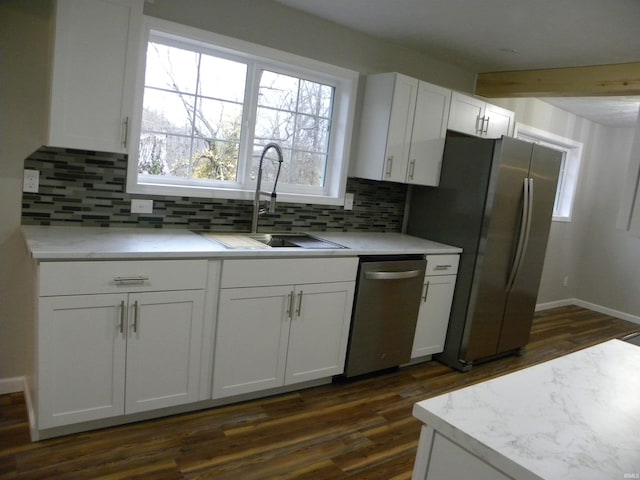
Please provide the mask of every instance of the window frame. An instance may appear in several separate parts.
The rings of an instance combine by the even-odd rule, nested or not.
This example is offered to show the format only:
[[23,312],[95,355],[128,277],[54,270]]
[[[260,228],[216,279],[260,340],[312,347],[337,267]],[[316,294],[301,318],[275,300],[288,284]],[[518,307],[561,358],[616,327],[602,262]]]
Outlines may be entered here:
[[544,130],[516,122],[514,137],[545,146],[563,152],[563,156],[554,205],[552,221],[563,222],[571,222],[577,187],[580,168],[582,160],[583,143]]
[[[250,181],[247,169],[251,168],[255,115],[257,106],[257,95],[260,73],[264,69],[329,85],[334,88],[334,94],[329,144],[325,172],[325,185],[316,187],[289,186],[288,191],[283,191],[279,183],[278,196],[280,201],[297,203],[339,205],[344,201],[355,113],[359,73],[351,70],[304,57],[211,32],[151,17],[144,16],[144,30],[138,53],[139,59],[133,101],[133,111],[129,133],[130,139],[127,178],[127,193],[158,195],[252,200],[255,190],[255,181]],[[239,158],[236,184],[220,183],[173,177],[141,180],[138,173],[138,155],[145,82],[146,54],[149,40],[157,37],[166,39],[166,43],[178,47],[197,47],[200,51],[231,60],[246,62],[249,68],[243,109],[242,126],[252,129],[241,136],[239,148],[243,153]],[[267,189],[271,187],[265,180],[261,189]]]

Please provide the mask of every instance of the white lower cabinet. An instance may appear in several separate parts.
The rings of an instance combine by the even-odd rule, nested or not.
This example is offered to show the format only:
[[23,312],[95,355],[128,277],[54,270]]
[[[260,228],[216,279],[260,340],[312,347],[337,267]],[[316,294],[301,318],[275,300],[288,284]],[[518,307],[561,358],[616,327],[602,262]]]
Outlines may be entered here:
[[[183,264],[156,262],[88,262],[48,264],[41,267],[41,279],[59,278],[56,286],[41,285],[37,331],[37,371],[33,395],[36,402],[37,430],[189,403],[198,400],[204,314],[204,290],[206,274],[206,261],[187,261]],[[117,275],[103,290],[125,290],[121,293],[102,293],[78,295],[65,294],[79,290],[99,289],[97,280],[112,269],[119,271],[125,268],[128,275]],[[191,287],[199,285],[201,289],[153,291],[153,285],[164,283]],[[101,270],[101,275],[96,274],[96,286],[82,279],[82,273],[93,268]],[[189,272],[191,277],[184,283],[180,277],[181,269]],[[41,295],[53,289],[63,293],[50,296]],[[143,274],[130,275],[133,270]],[[83,286],[74,284],[82,280]]]
[[[343,372],[357,269],[357,258],[341,259],[303,259],[269,260],[230,260],[223,263],[214,359],[213,398],[233,396],[332,376]],[[282,285],[287,279],[297,282]]]
[[427,255],[427,266],[422,295],[412,350],[411,358],[417,358],[442,352],[444,347],[455,286],[459,255]]

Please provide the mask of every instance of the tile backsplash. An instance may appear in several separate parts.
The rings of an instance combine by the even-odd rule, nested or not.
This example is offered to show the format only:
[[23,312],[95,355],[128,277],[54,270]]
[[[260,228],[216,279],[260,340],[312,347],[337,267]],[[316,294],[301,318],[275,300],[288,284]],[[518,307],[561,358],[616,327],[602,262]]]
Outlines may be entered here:
[[[126,193],[127,155],[49,147],[42,147],[25,159],[25,168],[38,170],[40,174],[39,193],[24,193],[22,203],[22,225],[75,225],[109,227],[135,226],[157,228],[167,227],[236,232],[249,232],[252,209],[252,201],[149,195],[132,195]],[[354,209],[348,212],[341,206],[332,206],[278,202],[277,214],[259,217],[259,230],[272,229],[278,231],[304,230],[321,231],[388,231],[397,232],[401,230],[407,187],[403,184],[348,178],[346,191],[355,193]],[[153,214],[131,214],[130,205],[133,198],[153,199]]]

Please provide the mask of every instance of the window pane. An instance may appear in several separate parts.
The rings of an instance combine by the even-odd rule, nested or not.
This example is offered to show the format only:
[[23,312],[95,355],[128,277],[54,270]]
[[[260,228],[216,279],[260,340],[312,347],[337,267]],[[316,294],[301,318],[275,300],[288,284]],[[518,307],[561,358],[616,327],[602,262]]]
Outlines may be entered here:
[[226,102],[201,98],[199,101],[199,106],[196,117],[196,129],[195,134],[201,137],[238,141],[240,137],[240,133],[242,117],[242,105]]
[[146,88],[144,93],[142,123],[142,132],[154,131],[158,132],[179,133],[190,135],[192,130],[192,122],[194,103],[194,97],[188,95],[155,90]]
[[281,174],[281,182],[301,186],[324,186],[328,147],[330,139],[331,115],[334,91],[333,87],[310,81],[267,71],[263,71],[260,84],[260,95],[255,130],[255,143],[264,145],[266,142],[273,141],[290,150]]
[[145,80],[145,85],[166,89],[188,93],[195,93],[196,89],[199,54],[194,52],[164,45],[150,42],[147,51],[147,58]]
[[138,169],[139,173],[157,175],[180,176],[188,176],[190,168],[190,158],[191,138],[173,135],[142,133],[140,141],[140,148]]
[[192,172],[192,178],[216,180],[217,181],[236,181],[237,175],[237,168],[239,152],[239,143],[217,141],[201,139],[195,139],[194,144],[194,156]]
[[259,90],[258,105],[262,106],[271,107],[284,110],[295,111],[297,102],[299,86],[299,79],[290,76],[279,74],[265,70],[262,73]]
[[242,103],[244,100],[247,66],[244,64],[207,55],[202,55],[200,70],[200,78],[199,93],[203,96]]
[[256,121],[254,138],[256,143],[264,145],[270,142],[276,142],[283,148],[289,148],[292,146],[295,123],[295,115],[292,113],[265,108],[258,108],[256,116]]
[[305,80],[301,80],[298,106],[298,110],[302,113],[326,118],[330,118],[334,93],[334,88],[329,86]]
[[326,159],[326,155],[317,154],[308,152],[295,151],[292,158],[291,170],[288,182],[296,185],[323,186],[324,182]]
[[298,120],[297,133],[294,148],[298,150],[305,150],[311,152],[327,153],[329,137],[329,120],[305,115],[299,115]]
[[[263,161],[263,182],[271,183],[275,181],[278,168],[278,157],[275,149],[270,149],[266,154]],[[263,150],[263,145],[254,145],[251,162],[250,175],[250,180],[256,180],[259,165],[259,161]],[[283,161],[279,178],[278,183],[288,183],[286,179],[288,178],[290,151],[286,149],[282,149],[283,155]]]

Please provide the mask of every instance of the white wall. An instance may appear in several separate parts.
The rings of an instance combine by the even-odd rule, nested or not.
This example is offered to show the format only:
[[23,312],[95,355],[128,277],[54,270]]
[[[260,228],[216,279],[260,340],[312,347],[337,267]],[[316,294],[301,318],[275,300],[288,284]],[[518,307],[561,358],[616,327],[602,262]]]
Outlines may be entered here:
[[21,215],[22,185],[22,172],[24,159],[44,143],[45,112],[48,95],[50,11],[49,1],[39,0],[3,0],[0,4],[0,232],[0,392],[13,390],[13,379],[24,374],[27,357],[29,324],[25,320],[29,318],[32,302],[27,285],[28,259],[19,230]]
[[[559,109],[537,99],[510,99],[493,102],[515,111],[517,121],[538,128],[584,143],[583,157],[571,222],[553,222],[551,230],[538,302],[540,304],[559,302],[568,299],[577,299],[633,320],[640,319],[640,240],[623,231],[616,230],[616,221],[630,158],[630,153],[635,130],[631,128],[613,128],[602,126]],[[567,288],[562,285],[566,275],[569,280]]]

